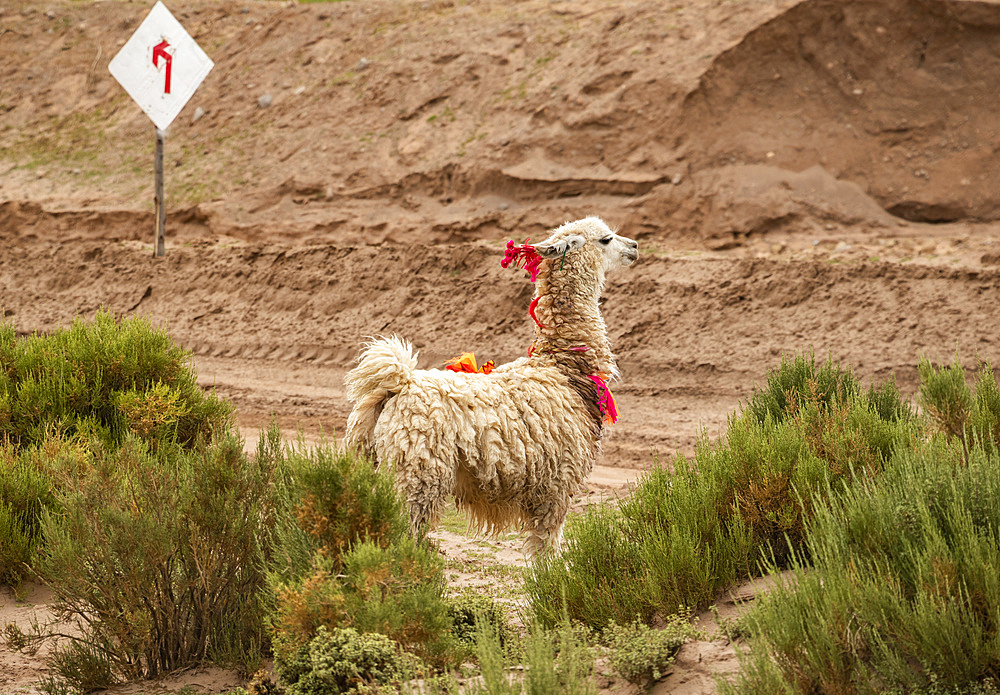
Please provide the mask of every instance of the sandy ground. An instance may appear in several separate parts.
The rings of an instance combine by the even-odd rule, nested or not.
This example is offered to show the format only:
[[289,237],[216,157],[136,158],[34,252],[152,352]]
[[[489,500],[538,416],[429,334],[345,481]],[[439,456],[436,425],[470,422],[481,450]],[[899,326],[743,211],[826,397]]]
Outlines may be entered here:
[[[963,0],[555,1],[350,0],[338,3],[178,0],[168,5],[217,65],[167,134],[168,253],[151,258],[153,127],[107,72],[107,64],[153,3],[10,0],[0,8],[0,311],[26,333],[53,329],[99,309],[151,318],[191,351],[201,382],[235,403],[248,441],[271,419],[310,438],[341,433],[348,412],[341,381],[366,336],[395,332],[414,341],[427,368],[469,349],[499,362],[522,355],[530,341],[529,282],[497,265],[506,239],[535,238],[564,221],[596,213],[641,243],[636,266],[610,278],[603,309],[624,377],[614,390],[622,413],[592,478],[590,501],[620,494],[644,469],[691,451],[702,433],[713,437],[783,355],[808,350],[852,364],[862,379],[895,377],[905,393],[914,393],[917,358],[1000,361],[996,309],[1000,295],[1000,130],[997,126],[1000,3]],[[731,646],[722,641],[689,644],[657,692],[713,693],[712,674],[736,668]],[[453,531],[441,531],[457,585],[476,579],[462,570],[469,553],[487,553],[498,566],[517,565],[516,538],[488,548]],[[22,692],[44,673],[44,662],[0,648],[0,692]],[[33,587],[24,605],[0,594],[0,622],[26,619],[46,605],[44,589]],[[162,687],[226,690],[232,674],[199,671]]]

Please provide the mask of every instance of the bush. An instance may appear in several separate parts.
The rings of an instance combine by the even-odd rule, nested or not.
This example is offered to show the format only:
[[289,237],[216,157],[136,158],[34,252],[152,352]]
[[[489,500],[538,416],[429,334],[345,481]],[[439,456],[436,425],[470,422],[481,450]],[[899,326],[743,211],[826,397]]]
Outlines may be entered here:
[[744,674],[730,691],[742,693],[837,693],[916,692],[933,687],[940,693],[969,687],[1000,672],[1000,523],[1000,458],[973,447],[967,468],[961,446],[936,441],[915,452],[900,452],[880,480],[857,486],[819,510],[810,529],[808,548],[813,568],[800,556],[795,563],[796,581],[777,587],[745,621],[753,648],[744,660]]
[[54,432],[70,437],[80,431],[89,436],[98,436],[106,446],[116,447],[130,431],[155,441],[166,438],[187,447],[230,424],[231,406],[210,395],[205,395],[196,383],[188,352],[172,343],[165,330],[152,328],[146,319],[132,318],[117,322],[110,313],[98,312],[93,321],[75,320],[70,328],[50,334],[16,338],[12,324],[0,325],[0,439],[6,439],[19,449],[39,445]]
[[973,391],[959,362],[938,369],[922,359],[920,396],[923,407],[943,437],[897,452],[884,474],[823,503],[810,526],[805,551],[795,560],[796,580],[775,590],[743,621],[754,647],[744,661],[744,676],[729,690],[742,693],[862,693],[871,692],[918,693],[997,692],[991,678],[1000,672],[1000,580],[995,569],[1000,561],[1000,464],[997,448],[1000,395],[991,366],[981,364]]
[[477,622],[476,655],[481,667],[482,680],[467,682],[465,692],[469,695],[546,695],[559,692],[565,695],[596,695],[597,689],[592,677],[594,662],[594,651],[587,645],[586,632],[574,628],[564,614],[563,620],[556,629],[548,630],[536,622],[530,626],[524,648],[525,665],[523,678],[511,674],[510,664],[497,633],[487,621]]
[[301,649],[294,660],[283,664],[282,675],[287,684],[287,695],[349,695],[378,692],[378,686],[397,683],[415,670],[415,660],[400,649],[399,645],[384,635],[375,633],[362,634],[352,628],[328,628],[321,625],[307,646]]
[[[54,503],[49,476],[46,471],[50,468],[39,450],[33,450],[19,455],[10,443],[0,443],[0,582],[17,586],[29,571],[29,565],[41,538],[40,521],[43,509],[52,507]],[[49,443],[49,454],[53,444],[58,447],[63,443],[56,441]]]
[[294,484],[291,492],[295,527],[285,539],[289,546],[300,548],[299,556],[285,568],[286,578],[300,575],[309,569],[313,554],[317,553],[330,562],[334,571],[341,569],[343,555],[358,542],[368,541],[384,549],[406,537],[409,528],[401,498],[388,474],[376,471],[369,461],[325,442],[314,448],[282,446],[280,439],[269,448],[294,472]]
[[38,572],[57,597],[54,608],[60,620],[75,622],[81,633],[55,660],[62,676],[82,690],[108,684],[81,681],[70,666],[87,662],[86,673],[105,673],[120,679],[148,678],[208,658],[225,661],[260,654],[264,638],[263,605],[266,595],[264,567],[273,552],[272,529],[282,508],[283,472],[264,456],[248,460],[237,437],[229,435],[195,452],[173,445],[154,448],[132,435],[116,450],[108,450],[94,440],[86,457],[85,476],[72,464],[52,472],[58,515],[46,511],[41,527],[48,543],[38,562]]
[[971,448],[975,443],[990,452],[995,450],[1000,442],[1000,391],[991,365],[987,362],[981,363],[976,379],[974,391],[968,385],[964,368],[958,360],[946,367],[936,368],[926,359],[921,359],[918,370],[921,377],[920,396],[921,405],[942,432],[959,440],[967,459]]
[[658,680],[668,673],[673,664],[675,655],[680,647],[698,634],[682,615],[674,616],[663,628],[652,628],[638,622],[625,626],[620,626],[613,622],[603,631],[602,640],[610,649],[609,661],[613,668],[623,677],[631,682],[640,684],[650,681]]
[[730,418],[725,438],[713,446],[706,439],[699,442],[693,463],[680,455],[673,461],[673,472],[661,467],[648,472],[619,508],[596,508],[566,526],[567,549],[560,558],[542,558],[531,567],[525,581],[535,616],[548,626],[556,623],[564,600],[571,618],[601,629],[613,620],[619,624],[651,621],[655,614],[671,615],[679,604],[699,608],[711,604],[718,592],[738,579],[756,574],[763,560],[774,557],[780,566],[787,562],[790,550],[803,548],[806,524],[816,499],[845,490],[857,477],[876,476],[896,447],[913,444],[920,428],[892,382],[864,392],[850,373],[829,362],[818,367],[811,359],[784,360],[780,368],[768,377],[768,389],[756,392],[745,411]]
[[198,442],[228,428],[232,406],[202,392],[189,365],[188,353],[171,343],[165,331],[153,329],[144,319],[127,319],[118,324],[109,313],[99,312],[93,322],[75,321],[71,328],[48,335],[18,338],[11,323],[0,324],[0,582],[18,585],[29,570],[32,556],[43,541],[40,529],[41,512],[54,504],[51,469],[64,468],[67,463],[49,460],[70,454],[80,458],[80,452],[96,439],[111,452],[129,435],[142,437],[153,448],[172,443],[189,449]]
[[502,606],[489,596],[478,593],[470,589],[448,600],[448,610],[452,624],[452,632],[459,641],[474,648],[478,623],[486,623],[494,631],[502,648],[507,648],[514,642],[515,636],[508,622],[506,613]]
[[278,600],[272,626],[276,667],[282,679],[302,648],[316,635],[319,628],[351,627],[363,633],[377,632],[385,635],[436,666],[452,663],[462,652],[450,631],[452,622],[445,596],[444,561],[435,552],[408,537],[384,549],[372,542],[361,542],[345,555],[339,573],[332,561],[318,554],[312,571],[304,579],[276,586]]

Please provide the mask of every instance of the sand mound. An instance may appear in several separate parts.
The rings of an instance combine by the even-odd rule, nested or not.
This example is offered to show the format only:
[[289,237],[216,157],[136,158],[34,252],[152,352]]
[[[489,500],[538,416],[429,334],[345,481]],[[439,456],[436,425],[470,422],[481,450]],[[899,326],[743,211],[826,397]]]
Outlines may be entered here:
[[1000,64],[995,48],[1000,38],[1000,5],[989,2],[918,0],[862,0],[846,3],[835,0],[807,0],[758,27],[734,47],[721,54],[701,78],[700,84],[685,100],[680,130],[688,150],[700,168],[733,163],[767,163],[796,171],[820,164],[836,177],[857,183],[891,213],[908,219],[936,222],[964,219],[993,220],[1000,215],[1000,187],[998,183],[1000,132],[994,125],[1000,102],[995,80]]

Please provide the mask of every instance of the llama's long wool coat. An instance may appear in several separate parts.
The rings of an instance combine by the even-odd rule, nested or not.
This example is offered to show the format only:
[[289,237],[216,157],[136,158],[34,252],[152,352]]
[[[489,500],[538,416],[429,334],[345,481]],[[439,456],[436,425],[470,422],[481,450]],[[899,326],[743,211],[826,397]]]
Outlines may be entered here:
[[[409,346],[396,338],[373,343],[363,355],[361,365],[370,369],[369,378],[384,383],[390,379],[399,385],[399,391],[385,401],[372,430],[370,450],[378,461],[391,462],[411,508],[432,510],[436,499],[451,494],[470,510],[476,520],[489,530],[499,530],[526,517],[565,515],[570,499],[581,490],[596,457],[598,444],[594,420],[566,375],[554,365],[540,366],[532,358],[523,358],[497,368],[490,374],[415,369],[415,359]],[[420,518],[416,523],[434,523],[434,518]],[[356,372],[357,385],[365,377]]]
[[536,247],[545,259],[560,258],[558,267],[549,259],[540,268],[536,296],[539,322],[532,355],[498,367],[489,374],[417,369],[411,345],[397,338],[382,338],[369,344],[345,380],[348,398],[355,404],[348,422],[347,443],[392,466],[409,508],[412,527],[418,532],[435,523],[449,494],[470,510],[475,521],[490,532],[524,521],[530,532],[526,545],[528,552],[558,547],[565,518],[573,497],[581,491],[599,452],[603,421],[595,375],[611,379],[617,372],[598,306],[606,269],[634,262],[636,243],[616,235],[595,217],[558,228],[547,241]]

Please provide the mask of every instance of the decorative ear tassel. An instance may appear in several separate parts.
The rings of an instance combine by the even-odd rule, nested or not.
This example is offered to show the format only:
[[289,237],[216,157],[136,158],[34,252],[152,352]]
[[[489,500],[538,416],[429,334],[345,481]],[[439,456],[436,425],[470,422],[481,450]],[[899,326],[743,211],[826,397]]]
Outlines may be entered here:
[[535,247],[526,243],[531,240],[527,238],[525,243],[521,245],[515,245],[513,240],[508,240],[504,257],[500,264],[502,268],[506,268],[512,265],[516,268],[522,268],[530,273],[530,281],[535,283],[539,270],[539,266],[543,258],[535,251]]

